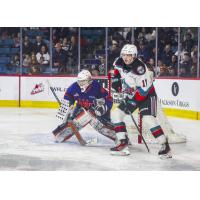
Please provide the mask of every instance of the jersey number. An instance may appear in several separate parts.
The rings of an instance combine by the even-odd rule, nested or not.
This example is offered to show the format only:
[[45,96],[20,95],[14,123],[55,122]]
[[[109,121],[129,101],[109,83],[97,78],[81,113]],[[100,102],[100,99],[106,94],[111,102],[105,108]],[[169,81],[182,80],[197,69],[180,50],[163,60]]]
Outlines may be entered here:
[[147,85],[147,79],[146,79],[142,80],[142,82],[143,86],[141,87],[146,87]]

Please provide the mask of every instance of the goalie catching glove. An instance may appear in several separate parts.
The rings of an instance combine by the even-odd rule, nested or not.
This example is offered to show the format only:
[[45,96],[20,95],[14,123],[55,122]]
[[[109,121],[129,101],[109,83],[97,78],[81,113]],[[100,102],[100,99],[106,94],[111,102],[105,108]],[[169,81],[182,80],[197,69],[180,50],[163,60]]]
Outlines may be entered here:
[[95,99],[94,101],[94,105],[93,109],[96,115],[98,116],[102,116],[106,113],[108,109],[106,104],[105,103],[105,99],[103,98],[99,98],[101,99]]

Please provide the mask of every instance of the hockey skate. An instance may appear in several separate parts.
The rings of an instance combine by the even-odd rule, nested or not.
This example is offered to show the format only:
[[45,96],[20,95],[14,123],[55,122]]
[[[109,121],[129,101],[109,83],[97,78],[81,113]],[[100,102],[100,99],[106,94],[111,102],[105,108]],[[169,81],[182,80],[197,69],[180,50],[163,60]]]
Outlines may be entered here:
[[172,158],[171,150],[168,142],[168,138],[164,144],[162,144],[161,148],[158,153],[158,154],[161,159]]
[[110,149],[111,151],[111,155],[124,156],[130,155],[130,153],[128,145],[128,140],[127,138],[125,139],[120,140],[118,144],[114,147]]

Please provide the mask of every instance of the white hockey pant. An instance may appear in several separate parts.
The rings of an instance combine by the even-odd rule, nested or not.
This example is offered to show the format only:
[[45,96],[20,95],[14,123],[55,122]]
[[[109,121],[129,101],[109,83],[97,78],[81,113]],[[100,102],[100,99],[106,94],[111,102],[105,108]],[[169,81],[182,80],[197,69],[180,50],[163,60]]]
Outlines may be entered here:
[[119,141],[123,139],[126,139],[126,133],[127,135],[126,126],[124,122],[124,118],[126,115],[123,111],[118,108],[117,108],[112,112],[111,113],[111,119],[115,126],[115,130],[116,136],[118,140]]

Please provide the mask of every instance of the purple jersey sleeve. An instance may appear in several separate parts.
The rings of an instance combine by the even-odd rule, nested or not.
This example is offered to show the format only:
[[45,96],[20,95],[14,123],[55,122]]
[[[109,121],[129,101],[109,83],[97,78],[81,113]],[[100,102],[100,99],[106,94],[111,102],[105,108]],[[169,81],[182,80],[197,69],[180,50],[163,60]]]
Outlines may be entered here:
[[98,86],[97,85],[98,90],[98,94],[97,98],[104,98],[105,99],[105,103],[107,106],[109,110],[111,110],[113,102],[112,104],[112,99],[113,98],[109,97],[107,90],[102,87],[98,82],[96,82]]

